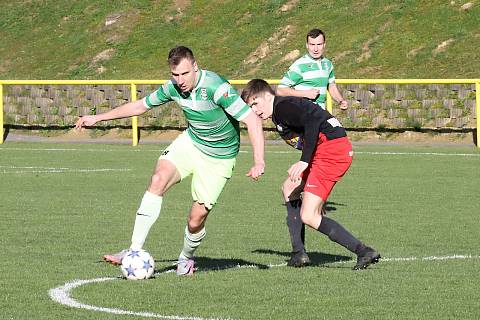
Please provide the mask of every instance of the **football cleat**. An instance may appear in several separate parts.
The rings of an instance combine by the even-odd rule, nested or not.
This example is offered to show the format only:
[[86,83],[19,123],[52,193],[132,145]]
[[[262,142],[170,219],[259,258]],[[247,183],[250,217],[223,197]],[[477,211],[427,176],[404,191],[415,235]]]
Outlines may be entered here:
[[125,249],[115,254],[107,254],[103,256],[103,260],[114,265],[121,265],[123,259],[129,251],[129,249]]
[[177,275],[181,276],[184,275],[192,275],[194,272],[194,260],[192,259],[179,259],[177,263],[177,272],[176,270]]
[[307,266],[311,263],[308,255],[304,251],[300,253],[292,253],[292,255],[290,259],[288,260],[287,265],[287,266],[296,267],[303,267]]
[[362,253],[360,253],[357,257],[357,262],[355,266],[354,265],[353,270],[357,270],[366,269],[369,265],[377,263],[380,259],[381,257],[379,253],[374,250],[375,249],[366,246]]

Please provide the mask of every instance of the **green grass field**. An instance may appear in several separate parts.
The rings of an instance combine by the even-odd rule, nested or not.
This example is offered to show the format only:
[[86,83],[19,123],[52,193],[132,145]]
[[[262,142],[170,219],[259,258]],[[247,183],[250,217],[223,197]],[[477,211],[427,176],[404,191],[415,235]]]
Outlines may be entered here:
[[[260,182],[252,183],[244,175],[250,166],[251,148],[243,145],[234,176],[225,189],[207,224],[207,236],[197,252],[198,272],[192,277],[181,278],[168,271],[181,249],[184,225],[191,202],[189,182],[177,185],[166,195],[160,218],[153,227],[145,247],[155,257],[158,274],[154,279],[138,282],[114,279],[120,275],[119,268],[100,262],[101,254],[128,247],[135,212],[148,182],[154,163],[163,147],[159,145],[98,145],[7,142],[0,146],[0,242],[4,259],[0,265],[0,319],[138,319],[146,317],[176,319],[348,319],[480,319],[480,293],[478,289],[480,261],[480,226],[478,222],[480,182],[480,153],[473,147],[447,147],[355,146],[356,157],[350,171],[336,187],[329,200],[329,215],[343,224],[361,239],[379,250],[385,259],[367,270],[352,272],[353,256],[317,232],[307,230],[307,247],[314,266],[301,269],[285,267],[290,247],[279,187],[290,164],[298,159],[299,154],[284,145],[267,147],[267,170]],[[78,285],[69,292],[79,308],[59,304],[50,298],[49,290],[74,282]],[[75,280],[97,280],[106,277],[105,281],[79,285]],[[130,316],[107,313],[120,310],[130,311]]]

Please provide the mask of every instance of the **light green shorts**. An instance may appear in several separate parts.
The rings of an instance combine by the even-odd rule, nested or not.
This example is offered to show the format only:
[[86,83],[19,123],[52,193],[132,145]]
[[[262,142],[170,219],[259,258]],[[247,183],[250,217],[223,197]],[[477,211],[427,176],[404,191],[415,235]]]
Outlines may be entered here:
[[193,200],[203,204],[209,209],[213,207],[222,191],[228,179],[231,178],[236,161],[236,158],[228,159],[219,159],[208,156],[195,147],[191,139],[185,130],[168,146],[160,157],[173,163],[180,174],[182,180],[192,174],[192,178],[191,191]]

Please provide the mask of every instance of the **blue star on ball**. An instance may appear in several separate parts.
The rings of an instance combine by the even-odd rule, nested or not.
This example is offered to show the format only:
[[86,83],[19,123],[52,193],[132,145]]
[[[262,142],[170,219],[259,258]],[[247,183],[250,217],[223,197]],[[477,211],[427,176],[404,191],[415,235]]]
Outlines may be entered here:
[[152,266],[148,260],[144,261],[144,265],[143,268],[146,270],[150,269]]
[[135,269],[131,266],[133,265],[129,265],[127,269],[126,267],[127,274],[127,278],[129,276],[134,276],[135,274],[134,275]]
[[127,255],[130,257],[139,257],[139,251],[135,251],[133,250]]

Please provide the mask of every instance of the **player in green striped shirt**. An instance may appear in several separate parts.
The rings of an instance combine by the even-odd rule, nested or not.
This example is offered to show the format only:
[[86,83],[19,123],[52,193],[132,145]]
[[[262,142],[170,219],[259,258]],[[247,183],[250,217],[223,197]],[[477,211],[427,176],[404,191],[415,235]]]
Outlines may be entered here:
[[[194,270],[193,254],[205,236],[205,222],[210,211],[215,204],[228,179],[231,177],[240,145],[239,120],[247,126],[254,153],[254,164],[246,175],[256,180],[264,171],[264,141],[261,121],[226,80],[215,73],[199,68],[191,50],[183,46],[177,46],[170,51],[168,58],[172,79],[141,100],[128,103],[103,114],[80,117],[75,127],[90,126],[99,121],[128,117],[142,114],[169,101],[175,101],[182,109],[188,123],[188,128],[167,147],[158,160],[148,188],[144,195],[137,213],[131,241],[130,249],[137,250],[142,248],[151,227],[159,216],[164,195],[172,186],[192,174],[192,183],[191,187],[193,202],[185,231],[183,248],[178,259],[177,270],[178,275],[192,274]],[[114,264],[120,264],[128,249],[115,254],[104,255],[104,260]]]
[[295,61],[289,68],[281,80],[278,86],[276,94],[282,96],[295,96],[308,98],[325,109],[326,103],[327,90],[335,101],[337,101],[342,109],[348,108],[348,103],[342,96],[336,85],[334,72],[332,62],[323,56],[326,43],[325,34],[319,29],[312,29],[307,33],[306,40],[306,46],[308,53]]
[[[290,96],[303,97],[309,99],[319,105],[321,108],[326,109],[326,104],[327,90],[335,101],[339,103],[341,109],[344,110],[348,108],[348,103],[343,98],[335,82],[335,77],[332,62],[323,56],[325,48],[326,40],[324,32],[319,29],[311,29],[306,36],[306,46],[308,53],[295,61],[288,69],[277,88],[276,95],[281,96]],[[287,209],[287,224],[289,231],[292,244],[292,255],[287,264],[290,266],[301,267],[310,263],[310,260],[305,251],[304,245],[305,241],[305,227],[300,217],[300,206],[301,200],[292,198],[292,185],[287,178],[283,184],[282,189]]]

